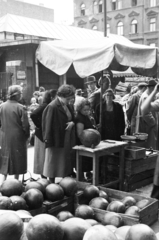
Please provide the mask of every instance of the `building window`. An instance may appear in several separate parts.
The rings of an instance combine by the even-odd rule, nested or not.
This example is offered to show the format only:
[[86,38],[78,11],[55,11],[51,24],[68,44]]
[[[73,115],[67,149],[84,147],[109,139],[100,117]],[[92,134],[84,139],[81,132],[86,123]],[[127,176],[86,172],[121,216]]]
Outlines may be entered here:
[[93,4],[93,13],[96,14],[98,13],[98,6],[97,1],[94,1]]
[[110,33],[110,24],[107,24],[107,35],[111,34]]
[[122,0],[112,0],[112,10],[116,10],[119,9],[117,10],[122,9]]
[[132,0],[132,6],[136,6],[137,4],[137,0]]
[[82,4],[81,7],[81,15],[84,16],[85,16],[85,4]]
[[156,5],[156,0],[150,0],[150,7],[155,7]]
[[112,0],[112,10],[116,10],[117,8],[116,0]]
[[122,9],[122,0],[118,0],[118,2],[117,6],[118,4],[117,8],[118,10]]
[[103,1],[99,1],[99,13],[102,13],[103,9]]
[[133,20],[131,23],[131,33],[133,34],[137,33],[137,20]]
[[150,32],[155,31],[156,31],[156,18],[151,18],[150,21]]
[[123,35],[123,23],[120,21],[117,25],[117,35]]
[[93,30],[97,30],[97,26],[95,24],[92,28]]

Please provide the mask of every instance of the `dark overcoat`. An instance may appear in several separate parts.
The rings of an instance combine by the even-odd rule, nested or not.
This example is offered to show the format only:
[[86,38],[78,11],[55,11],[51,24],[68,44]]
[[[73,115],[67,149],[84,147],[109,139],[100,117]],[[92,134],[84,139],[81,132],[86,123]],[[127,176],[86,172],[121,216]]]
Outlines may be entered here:
[[0,173],[6,175],[7,173],[12,174],[22,174],[26,172],[27,170],[27,140],[29,136],[30,129],[29,124],[26,108],[24,106],[13,100],[8,100],[0,106],[0,119],[1,127],[2,141],[1,148],[0,169]]
[[[121,138],[121,135],[124,135],[125,126],[125,122],[124,113],[122,107],[119,103],[115,102],[113,102],[113,108],[115,119],[115,125],[116,139],[113,140],[119,140],[120,142]],[[96,121],[97,125],[99,123],[100,109],[100,105],[98,105],[95,112]],[[103,112],[106,108],[106,103],[107,102],[103,101],[102,106]],[[105,122],[104,124],[104,120],[102,117],[102,126],[104,126]]]
[[[42,116],[42,127],[43,137],[45,144],[46,148],[51,147],[61,148],[64,147],[64,143],[65,135],[66,131],[65,130],[67,126],[68,118],[58,98],[57,98],[51,102],[45,109]],[[72,116],[72,121],[74,121],[74,113],[71,107],[68,106]]]

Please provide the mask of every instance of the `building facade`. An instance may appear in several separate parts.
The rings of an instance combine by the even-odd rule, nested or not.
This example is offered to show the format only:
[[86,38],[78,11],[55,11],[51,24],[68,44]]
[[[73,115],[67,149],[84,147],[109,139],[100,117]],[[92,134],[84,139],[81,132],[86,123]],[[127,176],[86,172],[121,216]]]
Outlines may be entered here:
[[16,0],[0,0],[0,17],[1,17],[7,14],[12,14],[30,18],[32,18],[47,21],[54,22],[54,10],[49,8],[43,7],[45,6],[30,4],[22,1]]
[[[111,33],[125,36],[125,37],[138,44],[142,44],[159,47],[159,0],[106,0],[106,18],[107,34]],[[74,0],[74,25],[82,28],[86,28],[104,32],[104,0]]]

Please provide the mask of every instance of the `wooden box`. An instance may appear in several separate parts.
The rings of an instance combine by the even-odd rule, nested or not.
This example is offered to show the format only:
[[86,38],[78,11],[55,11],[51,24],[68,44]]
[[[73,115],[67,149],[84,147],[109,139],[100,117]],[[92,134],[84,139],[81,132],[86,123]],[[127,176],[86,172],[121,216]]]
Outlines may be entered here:
[[146,157],[146,150],[145,148],[141,148],[136,146],[127,146],[129,147],[125,147],[125,158],[130,159],[130,160],[133,159],[142,159]]
[[[123,214],[120,214],[122,217],[124,224],[124,225],[128,225],[131,226],[135,224],[138,224],[139,223],[139,219],[135,217],[128,216]],[[103,224],[103,220],[104,216],[108,211],[103,210],[99,209],[93,208],[95,216],[94,214],[95,221],[96,220],[102,224]],[[83,193],[82,192],[77,194],[76,193],[75,202],[75,210],[79,205],[83,204],[87,204],[87,205],[89,204],[84,197]]]
[[149,204],[145,207],[142,209],[140,211],[139,217],[137,217],[132,215],[120,214],[126,216],[130,218],[135,218],[135,221],[138,221],[138,223],[143,223],[149,225],[150,225],[156,221],[158,220],[158,211],[159,205],[158,200],[151,198],[144,197],[140,195],[126,192],[124,192],[116,190],[103,187],[100,186],[99,189],[105,191],[108,195],[111,201],[112,200],[121,200],[125,197],[128,196],[132,196],[137,201],[144,200],[142,199],[147,199],[149,200]]
[[71,212],[72,214],[74,211],[74,196],[72,197],[64,197],[64,199],[54,202],[49,201],[45,201],[43,202],[43,206],[45,206],[46,212],[46,213],[56,216],[60,211],[64,211],[66,210]]
[[[146,150],[146,157],[141,159],[131,159],[125,158],[124,177],[124,190],[127,191],[131,191],[144,186],[153,182],[154,171],[158,154],[157,150],[152,153],[151,152]],[[115,178],[118,179],[119,171],[119,156],[115,155],[111,154],[113,155],[106,156],[104,162],[101,162],[101,167],[100,165],[101,172],[101,176],[105,176],[104,180],[99,184],[102,184],[110,182],[114,180]]]

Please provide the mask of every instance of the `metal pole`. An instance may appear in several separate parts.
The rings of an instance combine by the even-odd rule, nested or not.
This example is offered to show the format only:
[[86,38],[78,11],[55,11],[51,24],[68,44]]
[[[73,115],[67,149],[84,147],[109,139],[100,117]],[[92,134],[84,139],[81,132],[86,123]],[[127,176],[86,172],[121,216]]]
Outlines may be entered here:
[[108,36],[107,35],[107,2],[108,1],[104,0],[104,37]]
[[[100,98],[100,114],[99,118],[100,128],[100,134],[102,130],[102,115],[103,111],[102,107],[103,91],[103,70],[101,73],[101,84],[100,89],[101,87]],[[107,4],[106,0],[104,0],[104,37],[108,36],[107,35],[107,8],[106,4],[107,6],[106,2]]]

